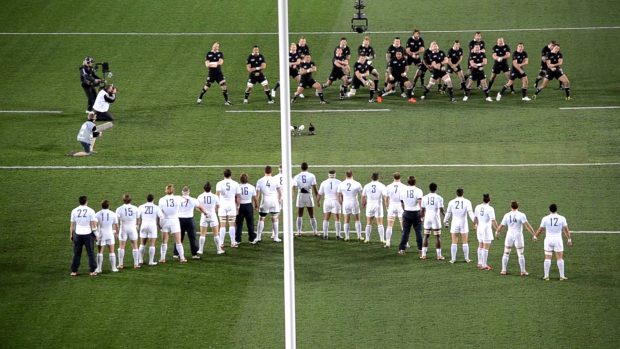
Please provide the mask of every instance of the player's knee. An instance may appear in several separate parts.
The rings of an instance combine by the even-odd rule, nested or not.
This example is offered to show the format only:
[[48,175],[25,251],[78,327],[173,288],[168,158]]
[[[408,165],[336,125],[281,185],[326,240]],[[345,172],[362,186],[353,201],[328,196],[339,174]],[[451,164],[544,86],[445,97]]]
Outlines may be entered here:
[[268,85],[268,80],[263,80],[265,81],[261,82],[261,84],[263,87],[267,87]]
[[524,255],[524,248],[517,248],[517,255],[520,257]]
[[552,256],[552,251],[545,251],[544,253],[546,257],[550,257],[548,258],[549,260]]
[[249,82],[246,85],[246,92],[250,92],[252,90],[253,84]]
[[511,251],[511,248],[509,247],[505,247],[504,249],[504,253],[505,255],[509,255]]

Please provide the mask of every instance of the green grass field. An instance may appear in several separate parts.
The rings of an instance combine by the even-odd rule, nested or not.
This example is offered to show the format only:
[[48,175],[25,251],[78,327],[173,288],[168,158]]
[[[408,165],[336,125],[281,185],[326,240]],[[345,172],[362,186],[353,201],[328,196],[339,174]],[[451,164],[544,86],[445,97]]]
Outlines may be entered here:
[[[245,59],[256,43],[268,61],[267,75],[272,85],[277,79],[277,2],[257,1],[75,1],[51,2],[32,0],[4,4],[0,17],[0,112],[0,175],[4,189],[0,199],[0,347],[157,347],[276,348],[284,345],[283,263],[282,246],[268,241],[259,246],[244,245],[217,257],[209,238],[203,260],[181,265],[175,263],[112,274],[105,258],[103,276],[69,278],[72,249],[68,239],[69,215],[80,195],[87,195],[94,210],[104,198],[118,206],[122,193],[131,192],[139,205],[147,193],[162,195],[166,184],[189,185],[196,196],[205,181],[218,182],[223,169],[231,166],[235,179],[244,170],[255,183],[265,165],[281,163],[279,113],[252,113],[256,110],[279,110],[279,105],[268,105],[260,88],[255,88],[248,105],[241,104],[246,81]],[[321,181],[332,167],[341,179],[349,167],[363,185],[376,170],[386,184],[394,171],[415,175],[424,193],[433,180],[447,203],[460,185],[475,205],[489,191],[499,220],[508,209],[510,200],[517,199],[535,228],[554,201],[574,231],[619,232],[617,199],[620,194],[620,109],[559,109],[565,107],[618,107],[620,72],[616,70],[619,4],[613,1],[466,1],[420,2],[367,0],[372,45],[379,54],[375,66],[383,68],[385,50],[397,34],[405,41],[413,28],[420,28],[427,44],[435,40],[446,51],[454,38],[466,43],[478,29],[489,47],[501,35],[514,50],[517,41],[524,41],[529,55],[530,94],[539,65],[539,51],[549,39],[559,40],[565,59],[564,69],[570,79],[575,100],[567,102],[554,80],[536,101],[524,104],[518,95],[505,95],[501,102],[484,103],[482,92],[474,89],[470,101],[453,103],[437,93],[414,105],[390,95],[383,104],[368,105],[366,89],[350,100],[338,101],[336,86],[326,90],[327,106],[321,106],[311,90],[293,107],[292,124],[316,124],[319,134],[292,138],[293,173],[304,160]],[[574,234],[575,246],[566,250],[567,283],[557,281],[557,266],[552,263],[552,281],[542,282],[542,242],[527,241],[525,253],[530,277],[518,277],[517,257],[513,250],[507,278],[499,275],[503,237],[492,244],[489,261],[495,270],[483,273],[470,264],[421,261],[414,251],[403,257],[381,247],[374,228],[372,245],[308,238],[295,239],[297,346],[301,348],[520,347],[618,348],[620,340],[615,330],[620,322],[618,262],[620,234]],[[348,32],[354,1],[290,1],[290,41],[306,35],[318,68],[317,81],[327,80],[333,48],[345,34],[354,52],[363,36]],[[84,118],[85,99],[78,80],[78,68],[85,54],[110,63],[120,95],[110,111],[117,117],[116,127],[97,142],[97,155],[80,159],[65,157],[66,152],[79,149],[74,137]],[[225,107],[219,88],[210,89],[201,106],[194,103],[206,75],[202,59],[214,41],[220,41],[225,55],[224,69],[234,106]],[[390,109],[385,112],[312,112],[323,109]],[[444,255],[449,255],[449,234],[443,230]],[[498,77],[491,95],[497,93],[505,79]],[[9,112],[5,111],[61,111],[57,114]],[[470,236],[471,257],[475,257],[475,236]],[[394,229],[393,247],[400,237],[400,229]],[[85,256],[80,271],[87,272]]]

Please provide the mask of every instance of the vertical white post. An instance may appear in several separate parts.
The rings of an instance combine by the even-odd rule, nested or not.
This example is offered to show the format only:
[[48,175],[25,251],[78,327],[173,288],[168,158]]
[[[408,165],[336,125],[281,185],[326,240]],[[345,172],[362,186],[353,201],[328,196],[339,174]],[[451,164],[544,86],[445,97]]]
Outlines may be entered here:
[[284,244],[284,298],[285,320],[285,349],[296,349],[295,283],[294,270],[294,254],[291,189],[292,185],[291,180],[292,167],[291,163],[290,100],[290,84],[288,62],[288,0],[278,0],[279,46],[279,69],[281,125],[282,173],[284,179],[283,198],[283,210],[282,214],[283,220],[282,228]]

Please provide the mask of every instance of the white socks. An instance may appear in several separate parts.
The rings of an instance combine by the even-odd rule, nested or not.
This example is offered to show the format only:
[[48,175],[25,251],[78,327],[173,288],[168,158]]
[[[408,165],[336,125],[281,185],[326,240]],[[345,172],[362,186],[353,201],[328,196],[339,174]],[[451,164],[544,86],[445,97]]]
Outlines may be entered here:
[[168,248],[167,244],[162,243],[160,249],[160,259],[163,261],[165,261],[166,257],[167,249]]
[[297,217],[296,223],[297,231],[298,234],[301,234],[302,224],[302,217]]
[[381,242],[385,242],[385,235],[384,226],[382,225],[378,225],[378,230]]
[[257,227],[257,241],[261,241],[261,236],[264,229],[264,221],[260,220],[259,221]]
[[206,239],[206,237],[204,236],[200,236],[199,239],[199,248],[198,253],[201,254],[204,252],[204,246]]
[[325,220],[323,220],[323,237],[328,237],[329,221]]
[[355,227],[357,235],[358,235],[358,239],[362,238],[361,237],[361,226],[362,226],[360,221],[356,221],[355,223]]
[[139,247],[139,263],[142,264],[143,264],[144,247],[144,245],[140,244]]
[[216,251],[220,251],[221,249],[220,240],[218,234],[213,234],[213,239],[216,247]]
[[133,249],[132,252],[133,259],[134,263],[134,267],[139,265],[140,260],[139,251],[138,249]]
[[225,227],[220,227],[219,235],[220,245],[224,245],[225,238],[226,234],[226,230]]
[[97,267],[96,271],[100,273],[102,271],[103,255],[102,253],[98,253],[97,256]]
[[310,223],[312,229],[314,234],[318,233],[317,232],[317,222],[316,218],[311,218]]
[[477,250],[477,265],[483,266],[482,261],[482,248],[478,247]]
[[437,248],[436,251],[436,255],[437,257],[441,257],[442,255],[442,253],[441,248]]
[[469,245],[467,244],[463,244],[462,247],[464,255],[466,261],[469,261]]
[[229,233],[230,241],[231,245],[236,244],[236,228],[235,226],[231,226],[230,228],[229,226]]
[[545,259],[544,262],[544,278],[548,278],[549,276],[549,272],[551,264],[551,260],[549,259]]
[[335,226],[336,236],[341,237],[341,225],[340,221],[336,221],[335,224]]
[[520,267],[520,271],[523,272],[521,273],[526,272],[525,263],[525,259],[524,255],[519,255],[518,258],[519,265]]
[[273,222],[273,228],[274,240],[279,240],[278,234],[279,236],[278,227],[278,222]]
[[482,267],[487,267],[488,252],[490,252],[486,249],[482,248],[481,254],[482,260],[481,259],[482,265]]
[[153,264],[154,263],[155,253],[155,246],[149,246],[149,264]]
[[185,260],[184,253],[184,248],[182,243],[178,243],[177,245],[176,243],[176,248],[178,252],[179,258],[181,261]]
[[386,242],[390,242],[391,240],[393,228],[392,227],[388,227],[385,232],[386,235],[385,240]]
[[[509,255],[505,253],[504,253],[502,257],[502,267],[501,271],[504,272],[506,272],[509,259]],[[521,256],[519,256],[519,261],[520,267],[521,265]],[[521,267],[521,268],[521,272],[525,271],[524,270],[524,267]]]
[[451,244],[451,261],[455,262],[456,260],[457,248],[457,244]]
[[112,254],[109,254],[109,259],[111,264],[112,270],[113,271],[117,271],[116,256],[114,253],[110,253]]
[[366,241],[370,241],[371,227],[370,225],[366,225],[365,230],[365,239]]
[[123,265],[125,252],[124,249],[118,248],[118,265]]
[[426,247],[422,247],[421,254],[422,257],[426,257],[427,252],[428,248]]
[[556,260],[560,275],[560,278],[564,278],[565,277],[564,268],[564,263],[563,259],[561,260]]
[[350,236],[350,224],[348,223],[344,223],[345,240],[346,239],[348,240]]

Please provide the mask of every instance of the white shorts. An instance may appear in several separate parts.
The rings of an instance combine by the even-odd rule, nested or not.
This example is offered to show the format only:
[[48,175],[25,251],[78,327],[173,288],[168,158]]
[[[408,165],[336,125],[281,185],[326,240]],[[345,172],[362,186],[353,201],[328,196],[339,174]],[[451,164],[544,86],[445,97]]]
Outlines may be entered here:
[[402,219],[402,214],[403,216],[404,211],[400,202],[390,202],[387,212],[387,217],[390,218],[399,217],[397,218]]
[[111,239],[105,238],[107,239],[101,239],[97,242],[97,246],[111,246],[115,245],[115,239],[112,237]]
[[326,199],[323,204],[323,212],[326,213],[339,214],[341,210],[341,206],[337,199]]
[[119,235],[119,241],[124,241],[122,242],[129,240],[133,241],[137,240],[138,236],[136,226],[135,224],[134,224],[127,225],[122,225]]
[[479,242],[484,242],[493,241],[494,239],[493,234],[492,227],[489,223],[485,225],[479,225],[477,228],[477,238]]
[[547,252],[563,252],[563,241],[561,236],[557,236],[559,237],[546,237],[544,241],[544,250]]
[[523,234],[522,232],[514,231],[508,231],[505,240],[505,246],[508,247],[512,247],[513,245],[517,248],[524,248],[524,239]]
[[110,227],[110,229],[101,229],[99,230],[100,236],[100,238],[97,243],[98,246],[113,245],[115,244],[115,240],[113,231]]
[[262,213],[279,213],[280,211],[280,205],[277,199],[278,198],[272,198],[266,197],[268,198],[263,198],[263,199],[260,205],[259,212]]
[[209,217],[207,217],[203,214],[201,214],[200,225],[200,227],[216,227],[218,224],[218,218],[216,214],[211,212]]
[[450,226],[450,232],[452,233],[456,233],[467,234],[469,231],[468,227],[468,223],[466,219],[462,220],[458,219],[458,220],[453,219]]
[[359,204],[357,201],[352,201],[348,202],[343,202],[342,209],[342,213],[345,214],[358,214],[360,213],[360,209]]
[[366,217],[382,218],[384,214],[383,211],[383,206],[381,202],[377,203],[367,203],[366,208]]
[[226,217],[226,216],[230,217],[234,217],[237,215],[236,204],[235,202],[220,202],[220,205],[218,211],[218,216],[221,217]]
[[178,218],[170,218],[168,219],[163,219],[161,224],[162,228],[161,229],[162,233],[180,233],[181,228],[180,227],[180,223]]
[[426,230],[437,230],[441,229],[442,226],[439,214],[434,213],[429,215],[427,210],[424,218],[423,227]]
[[298,193],[296,203],[296,207],[300,208],[303,207],[314,207],[314,202],[313,197],[311,193]]
[[157,238],[157,226],[155,222],[143,222],[141,225],[139,235],[140,238]]

